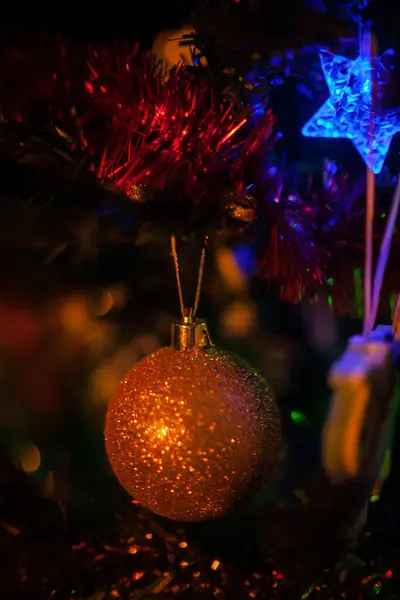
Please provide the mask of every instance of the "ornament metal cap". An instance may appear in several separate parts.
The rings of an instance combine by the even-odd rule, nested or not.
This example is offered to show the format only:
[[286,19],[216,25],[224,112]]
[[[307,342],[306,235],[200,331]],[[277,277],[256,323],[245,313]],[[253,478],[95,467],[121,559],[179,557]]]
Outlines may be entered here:
[[185,314],[182,321],[179,321],[172,324],[171,331],[171,346],[178,351],[183,351],[194,348],[204,348],[213,346],[207,325],[204,320],[197,318],[193,318],[193,309],[185,309]]

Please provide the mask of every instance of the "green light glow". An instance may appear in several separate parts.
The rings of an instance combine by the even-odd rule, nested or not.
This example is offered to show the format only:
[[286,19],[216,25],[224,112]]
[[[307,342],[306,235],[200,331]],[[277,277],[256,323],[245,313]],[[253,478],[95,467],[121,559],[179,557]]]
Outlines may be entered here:
[[292,411],[291,414],[291,418],[293,423],[297,424],[301,424],[306,422],[307,420],[306,416],[302,413],[294,411]]
[[397,294],[393,293],[390,296],[390,301],[389,299],[390,304],[390,308],[391,320],[393,321],[395,306],[396,308],[397,298]]
[[353,273],[353,278],[355,290],[355,295],[357,311],[357,317],[362,318],[364,314],[364,298],[363,289],[362,274],[361,269],[355,269]]

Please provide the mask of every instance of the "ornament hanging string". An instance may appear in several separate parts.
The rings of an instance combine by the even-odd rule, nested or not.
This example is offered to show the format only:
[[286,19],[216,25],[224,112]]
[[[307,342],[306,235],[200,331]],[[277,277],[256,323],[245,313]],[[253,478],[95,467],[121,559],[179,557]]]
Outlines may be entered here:
[[[373,324],[372,321],[372,294],[373,248],[373,230],[375,203],[375,188],[376,182],[375,175],[367,166],[366,185],[366,209],[365,232],[365,255],[364,278],[364,313],[363,334],[367,339],[371,336]],[[371,30],[371,23],[363,24],[360,16],[359,26],[360,36],[359,43],[362,56],[369,59],[371,78],[373,74],[372,63],[372,57],[375,53],[375,45]],[[373,125],[371,122],[370,127],[370,135],[374,136]]]
[[379,306],[380,295],[384,276],[389,256],[392,239],[399,211],[400,203],[400,177],[399,175],[388,218],[378,258],[373,290],[371,310],[371,320],[369,328],[372,332],[376,319]]
[[372,315],[372,298],[373,294],[372,287],[373,255],[373,229],[375,206],[375,176],[367,166],[366,206],[365,237],[365,255],[364,278],[364,316],[363,333],[366,338],[370,337],[373,328]]
[[179,298],[180,308],[183,320],[189,319],[189,322],[193,322],[199,306],[202,284],[204,271],[205,257],[206,253],[207,237],[205,237],[201,253],[198,276],[195,299],[193,307],[188,309],[184,304],[180,273],[179,262],[176,245],[176,238],[174,234],[171,234],[171,249],[174,262],[175,271]]
[[[378,257],[374,280],[372,283],[373,263],[373,229],[376,193],[376,176],[367,166],[366,193],[365,253],[364,288],[364,313],[363,334],[368,339],[373,331],[378,311],[381,291],[392,240],[400,205],[400,176],[398,179]],[[363,56],[369,59],[371,78],[375,75],[372,65],[373,58],[377,53],[376,42],[371,30],[371,23],[363,24],[360,18],[360,49]],[[370,135],[374,137],[374,128],[372,123]],[[372,90],[375,83],[372,79],[370,83]]]

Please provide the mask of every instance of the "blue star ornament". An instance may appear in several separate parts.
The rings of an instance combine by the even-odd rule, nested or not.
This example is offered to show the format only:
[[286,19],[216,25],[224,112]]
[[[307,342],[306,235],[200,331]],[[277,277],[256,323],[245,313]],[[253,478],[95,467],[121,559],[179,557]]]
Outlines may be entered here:
[[388,110],[382,106],[386,90],[390,84],[390,73],[393,67],[393,52],[389,50],[379,57],[368,59],[360,57],[354,60],[324,51],[320,52],[320,60],[330,95],[328,99],[303,128],[302,132],[304,136],[318,138],[346,138],[351,139],[366,165],[373,173],[378,174],[382,170],[393,136],[400,131],[400,108]]

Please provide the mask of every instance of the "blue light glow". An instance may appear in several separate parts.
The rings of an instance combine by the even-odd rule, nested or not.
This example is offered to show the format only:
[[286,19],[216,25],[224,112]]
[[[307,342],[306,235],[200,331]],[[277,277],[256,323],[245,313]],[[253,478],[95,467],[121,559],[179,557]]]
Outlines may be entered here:
[[234,255],[237,263],[240,269],[245,275],[250,276],[254,271],[255,263],[255,259],[253,251],[250,246],[242,245],[237,245],[233,250]]
[[390,50],[381,56],[370,60],[360,57],[353,60],[325,51],[320,52],[321,64],[330,94],[328,99],[303,128],[302,132],[305,137],[324,138],[346,138],[351,139],[365,163],[373,173],[377,174],[382,170],[393,136],[400,131],[400,112],[398,108],[390,110],[380,107],[385,94],[385,90],[390,83],[390,71],[392,70],[393,52]]

